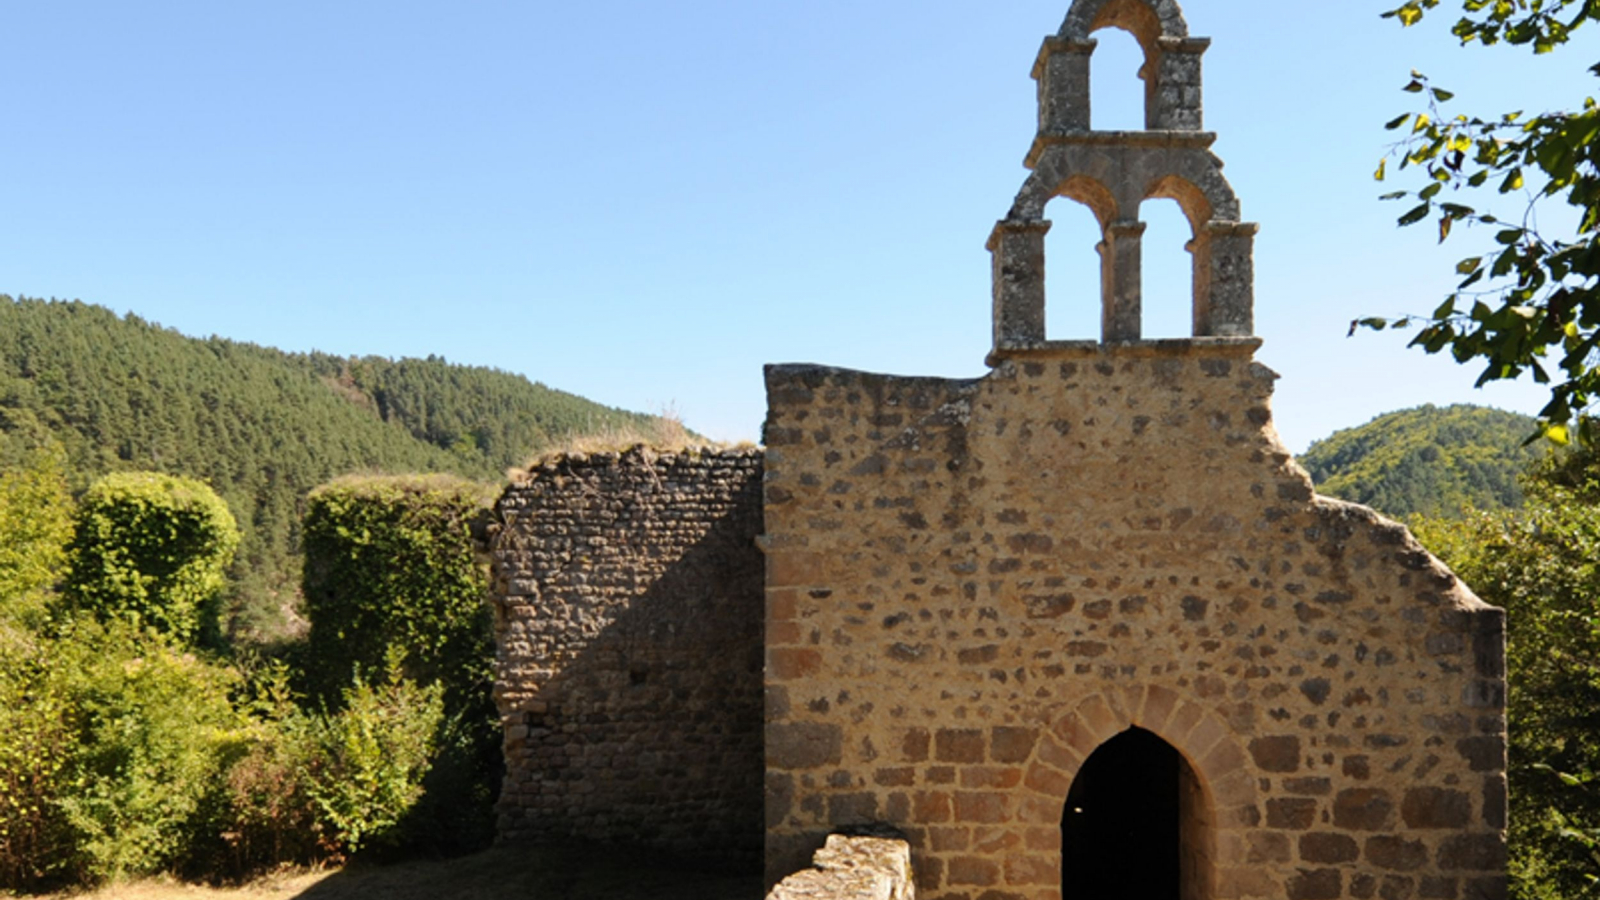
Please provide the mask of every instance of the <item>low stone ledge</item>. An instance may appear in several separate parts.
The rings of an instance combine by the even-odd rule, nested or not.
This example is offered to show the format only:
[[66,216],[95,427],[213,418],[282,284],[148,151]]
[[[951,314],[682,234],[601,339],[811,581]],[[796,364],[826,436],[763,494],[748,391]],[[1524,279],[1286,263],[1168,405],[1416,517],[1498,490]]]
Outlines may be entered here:
[[914,889],[908,843],[898,839],[836,835],[828,836],[824,847],[814,854],[813,867],[791,875],[775,886],[767,896],[767,900],[914,900]]

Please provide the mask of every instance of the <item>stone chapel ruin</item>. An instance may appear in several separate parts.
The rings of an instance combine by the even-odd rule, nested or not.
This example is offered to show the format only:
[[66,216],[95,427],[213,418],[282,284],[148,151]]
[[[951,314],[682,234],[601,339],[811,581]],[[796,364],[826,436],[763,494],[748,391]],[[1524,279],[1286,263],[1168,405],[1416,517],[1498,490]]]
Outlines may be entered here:
[[[1398,525],[1360,506],[1320,497],[1274,433],[1269,404],[1275,374],[1254,360],[1252,238],[1201,120],[1201,57],[1210,42],[1190,35],[1174,0],[1077,0],[1034,64],[1041,113],[1024,186],[992,236],[994,331],[989,374],[972,380],[888,376],[810,365],[768,366],[766,449],[663,453],[642,450],[552,461],[530,471],[504,493],[494,548],[500,701],[509,767],[500,809],[503,839],[585,837],[745,858],[764,854],[769,885],[817,861],[849,856],[829,835],[864,830],[905,836],[918,896],[948,900],[1060,900],[1064,898],[1498,900],[1505,895],[1504,623]],[[1102,228],[1101,341],[1051,341],[1044,332],[1044,206],[1061,195],[1088,205]],[[1193,226],[1193,337],[1141,339],[1139,204],[1156,197],[1176,199]],[[1145,52],[1146,131],[1095,132],[1088,113],[1091,34],[1108,26],[1131,32]]]

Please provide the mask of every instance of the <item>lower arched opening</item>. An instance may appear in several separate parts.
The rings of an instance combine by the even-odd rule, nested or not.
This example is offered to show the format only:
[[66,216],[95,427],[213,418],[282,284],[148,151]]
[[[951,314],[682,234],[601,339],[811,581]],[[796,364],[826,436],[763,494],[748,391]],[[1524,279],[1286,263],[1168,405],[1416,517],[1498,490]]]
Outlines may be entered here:
[[1200,782],[1184,757],[1175,748],[1151,732],[1133,726],[1099,746],[1083,764],[1072,783],[1063,816],[1062,893],[1064,900],[1205,900],[1209,895],[1210,842],[1209,809]]

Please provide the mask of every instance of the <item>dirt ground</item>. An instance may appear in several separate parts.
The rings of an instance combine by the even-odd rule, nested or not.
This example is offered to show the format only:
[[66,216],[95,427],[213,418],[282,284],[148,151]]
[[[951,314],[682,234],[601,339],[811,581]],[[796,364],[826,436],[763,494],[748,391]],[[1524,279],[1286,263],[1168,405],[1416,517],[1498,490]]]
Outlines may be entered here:
[[761,900],[761,875],[685,865],[681,861],[628,851],[594,847],[548,848],[498,847],[476,855],[448,861],[422,861],[383,866],[354,865],[342,869],[278,873],[238,887],[214,888],[158,879],[106,886],[88,893],[52,895],[40,900],[514,900]]

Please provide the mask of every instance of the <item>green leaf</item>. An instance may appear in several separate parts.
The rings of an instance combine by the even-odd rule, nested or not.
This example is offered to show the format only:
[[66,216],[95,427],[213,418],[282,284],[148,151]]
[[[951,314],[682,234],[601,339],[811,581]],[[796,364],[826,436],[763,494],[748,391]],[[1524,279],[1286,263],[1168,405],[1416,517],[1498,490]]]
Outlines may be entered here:
[[1472,257],[1459,261],[1456,267],[1456,272],[1461,275],[1468,275],[1478,270],[1482,262],[1482,257]]
[[1387,130],[1395,130],[1402,126],[1410,117],[1411,113],[1405,113],[1385,123],[1384,128]]
[[1429,213],[1432,206],[1425,202],[1409,211],[1398,219],[1399,226],[1408,226],[1420,221],[1425,218]]

